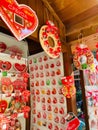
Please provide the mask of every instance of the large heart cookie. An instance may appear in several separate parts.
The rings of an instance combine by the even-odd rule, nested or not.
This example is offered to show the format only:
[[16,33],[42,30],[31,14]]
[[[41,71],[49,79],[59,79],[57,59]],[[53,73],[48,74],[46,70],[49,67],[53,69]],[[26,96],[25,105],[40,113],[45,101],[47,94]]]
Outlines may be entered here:
[[25,38],[33,33],[36,29],[38,25],[38,19],[35,12],[29,7],[23,4],[19,5],[15,0],[0,0],[0,15],[3,20],[7,25],[14,35],[19,41]]
[[15,63],[14,66],[15,70],[21,72],[22,72],[26,71],[26,67],[27,68],[25,64],[23,64]]

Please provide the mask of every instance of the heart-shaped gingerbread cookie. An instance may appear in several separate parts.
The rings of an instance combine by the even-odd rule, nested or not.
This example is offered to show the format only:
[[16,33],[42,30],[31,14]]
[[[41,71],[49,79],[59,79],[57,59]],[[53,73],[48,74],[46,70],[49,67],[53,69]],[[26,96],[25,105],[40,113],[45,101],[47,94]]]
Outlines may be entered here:
[[11,69],[12,65],[9,61],[4,61],[0,60],[0,70],[4,70],[9,71]]
[[14,66],[15,70],[21,72],[22,72],[26,71],[26,67],[27,68],[25,64],[23,64],[15,63]]
[[16,1],[17,0],[0,0],[0,15],[2,19],[7,25],[17,39],[20,41],[33,33],[36,29],[38,25],[38,19],[36,13],[29,7],[23,4],[19,5]]

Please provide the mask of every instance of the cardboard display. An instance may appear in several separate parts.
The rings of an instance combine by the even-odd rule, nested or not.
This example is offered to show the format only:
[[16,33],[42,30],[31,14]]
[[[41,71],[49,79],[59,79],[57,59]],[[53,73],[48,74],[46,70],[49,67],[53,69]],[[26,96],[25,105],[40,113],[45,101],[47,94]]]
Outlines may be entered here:
[[66,99],[63,95],[61,90],[62,86],[61,79],[64,75],[63,66],[63,61],[62,52],[61,54],[58,58],[54,59],[53,59],[46,54],[45,52],[43,52],[36,54],[31,56],[30,55],[28,59],[29,66],[30,78],[30,82],[31,100],[31,124],[30,129],[33,129],[38,130],[36,129],[45,130],[56,130],[60,129],[61,130],[65,130],[63,129],[65,126],[65,121],[64,116],[67,112]]

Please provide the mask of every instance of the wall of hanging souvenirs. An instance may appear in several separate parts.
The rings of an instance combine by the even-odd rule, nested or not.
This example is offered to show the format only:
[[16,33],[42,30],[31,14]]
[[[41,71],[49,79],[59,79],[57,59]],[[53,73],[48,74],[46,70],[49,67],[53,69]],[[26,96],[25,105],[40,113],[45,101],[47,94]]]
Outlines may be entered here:
[[58,58],[54,59],[50,58],[45,52],[41,52],[43,53],[36,54],[32,56],[30,56],[28,61],[29,61],[30,82],[31,100],[31,130],[53,130],[51,129],[58,130],[64,130],[66,126],[65,123],[65,119],[64,117],[67,113],[67,108],[66,99],[64,95],[62,93],[62,88],[61,77],[65,76],[64,75],[63,66],[63,61],[62,52],[61,54]]
[[88,114],[89,118],[88,120],[89,124],[89,129],[92,130],[97,130],[98,128],[98,41],[97,41],[98,39],[96,35],[95,36],[93,40],[93,42],[95,41],[94,45],[96,46],[93,48],[97,48],[93,51],[91,51],[86,44],[81,44],[77,46],[76,47],[74,52],[73,53],[73,61],[76,68],[76,69],[83,70],[85,85],[85,92],[86,96],[85,98],[87,105]]
[[[28,53],[27,43],[25,42],[19,42],[15,39],[7,35],[0,33],[0,129],[5,130],[13,130],[11,129],[25,130],[26,122],[25,118],[28,118],[28,112],[30,111],[30,107],[25,104],[29,101],[30,92],[26,89],[28,89],[27,83],[28,81],[29,75],[27,72],[27,51]],[[25,49],[25,53],[24,51]]]
[[98,70],[97,70],[98,62],[97,62],[95,58],[95,61],[97,64],[95,64],[96,67],[95,72],[91,73],[89,70],[85,70],[84,73],[85,85],[85,89],[87,104],[89,119],[89,124],[90,130],[94,129],[98,129],[98,122],[97,124],[98,120]]

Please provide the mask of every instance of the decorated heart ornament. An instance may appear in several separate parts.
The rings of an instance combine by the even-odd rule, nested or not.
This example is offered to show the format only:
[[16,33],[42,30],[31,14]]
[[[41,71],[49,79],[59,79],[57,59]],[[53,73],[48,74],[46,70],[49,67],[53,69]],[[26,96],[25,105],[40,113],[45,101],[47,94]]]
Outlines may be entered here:
[[20,92],[24,92],[22,91],[26,90],[27,86],[27,82],[26,84],[23,80],[19,79],[15,79],[17,80],[13,81],[12,85],[14,86],[14,92],[16,90],[20,90]]
[[4,113],[6,111],[8,104],[6,100],[1,100],[0,103],[0,113]]
[[72,98],[73,94],[74,96],[76,92],[76,90],[75,86],[63,86],[62,91],[63,95],[67,98]]
[[2,88],[2,92],[6,94],[8,95],[6,96],[10,96],[13,91],[13,86],[10,78],[8,77],[2,77],[1,80]]
[[25,4],[20,4],[20,5],[15,1],[17,0],[0,0],[0,15],[2,19],[7,25],[17,39],[20,41],[33,33],[36,29],[38,25],[38,19],[35,12],[28,6],[24,5]]
[[61,80],[63,85],[69,86],[73,85],[74,81],[74,77],[70,75],[71,76],[62,77]]
[[27,67],[25,66],[27,65],[23,64],[15,63],[14,66],[15,70],[21,72],[25,72]]
[[0,69],[2,70],[9,71],[11,69],[12,65],[9,61],[4,61],[0,60]]

